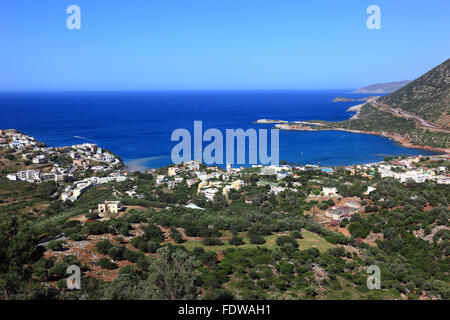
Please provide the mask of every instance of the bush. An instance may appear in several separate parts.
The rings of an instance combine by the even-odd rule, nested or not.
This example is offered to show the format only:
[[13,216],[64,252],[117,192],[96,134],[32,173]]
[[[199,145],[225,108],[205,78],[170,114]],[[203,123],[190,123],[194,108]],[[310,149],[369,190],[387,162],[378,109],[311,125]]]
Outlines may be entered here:
[[128,225],[122,225],[118,230],[118,232],[124,236],[128,236],[129,234],[129,229]]
[[285,262],[281,262],[279,266],[279,271],[284,274],[289,275],[291,275],[293,273],[294,267],[292,264]]
[[81,225],[81,222],[77,220],[70,220],[65,223],[64,222],[63,229],[67,229],[77,227]]
[[119,260],[124,260],[124,249],[126,249],[122,246],[112,246],[108,251],[108,255],[114,260],[121,261]]
[[50,259],[42,258],[35,264],[34,269],[34,276],[36,276],[41,281],[48,278],[50,276],[49,273],[55,262],[54,259]]
[[142,237],[138,237],[131,240],[131,243],[134,247],[143,252],[148,252],[147,245],[147,243]]
[[154,241],[150,241],[147,245],[147,252],[153,253],[157,253],[155,252],[161,247],[159,242],[152,240]]
[[290,231],[290,236],[296,239],[303,239],[302,233],[300,232],[301,231],[295,230],[291,232]]
[[107,258],[101,258],[98,263],[98,265],[102,268],[110,270],[116,269],[118,266],[117,264]]
[[209,237],[205,238],[202,242],[203,244],[208,246],[219,245],[223,245],[223,243],[220,239]]
[[160,228],[154,224],[149,224],[149,225],[142,227],[142,229],[144,233],[143,238],[147,241],[153,240],[157,241],[156,240],[160,242],[164,240],[164,235]]
[[185,240],[183,239],[181,234],[179,233],[177,234],[176,234],[172,237],[175,243],[180,244],[185,242]]
[[344,218],[341,222],[340,220],[339,226],[342,228],[344,228],[349,222],[347,218]]
[[348,229],[352,236],[352,237],[357,238],[366,238],[370,233],[370,229],[358,222],[350,222]]
[[180,244],[186,241],[182,238],[182,237],[181,233],[176,229],[175,228],[171,228],[171,233],[170,235],[172,239],[173,239],[175,243]]
[[123,253],[123,257],[124,259],[129,261],[133,263],[136,263],[138,259],[140,256],[141,255],[137,252],[132,251],[126,248],[125,249]]
[[69,235],[70,240],[75,241],[81,241],[86,239],[85,235],[81,233],[73,233]]
[[106,240],[101,241],[96,244],[96,249],[99,253],[104,254],[108,254],[108,252],[111,248],[113,246],[108,239],[104,239]]
[[59,241],[53,240],[48,243],[48,248],[54,251],[60,251],[64,250],[64,247],[65,241]]
[[229,240],[229,244],[231,245],[238,246],[245,244],[245,243],[241,238],[237,236],[233,236],[232,239]]
[[84,228],[86,233],[93,235],[99,235],[104,234],[109,232],[109,228],[107,224],[103,222],[98,221],[94,221],[94,222],[87,223]]
[[277,236],[276,244],[281,247],[287,244],[291,244],[294,248],[298,247],[298,244],[294,237],[288,236],[279,236],[278,238]]
[[252,234],[250,237],[250,243],[253,244],[264,244],[266,242],[263,236],[256,234]]
[[193,237],[202,236],[203,233],[199,227],[192,225],[190,225],[186,227],[185,230],[186,235],[189,236]]

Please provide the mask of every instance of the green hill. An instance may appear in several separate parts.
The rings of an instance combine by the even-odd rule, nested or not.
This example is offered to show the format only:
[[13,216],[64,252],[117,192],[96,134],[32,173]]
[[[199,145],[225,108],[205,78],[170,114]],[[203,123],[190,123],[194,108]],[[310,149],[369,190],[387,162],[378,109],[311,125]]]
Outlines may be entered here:
[[362,107],[358,118],[332,124],[332,127],[369,132],[383,132],[400,135],[408,140],[412,144],[420,146],[425,146],[433,148],[441,148],[446,149],[450,148],[450,134],[443,132],[436,132],[423,129],[417,126],[414,120],[410,119],[406,119],[378,109],[369,103]]
[[424,119],[446,128],[450,128],[450,59],[447,59],[446,61],[402,88],[386,96],[379,98],[379,101],[389,105],[394,108],[398,108],[411,113],[415,114]]

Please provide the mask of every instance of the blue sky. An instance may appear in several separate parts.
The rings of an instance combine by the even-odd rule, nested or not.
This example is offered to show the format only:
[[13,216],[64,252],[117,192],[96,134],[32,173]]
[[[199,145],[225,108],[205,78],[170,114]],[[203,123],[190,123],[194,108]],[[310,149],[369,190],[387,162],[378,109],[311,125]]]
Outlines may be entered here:
[[[112,0],[9,0],[0,2],[0,90],[165,90],[327,89],[354,88],[374,83],[413,79],[450,57],[450,0],[414,0],[352,0],[333,1],[293,0],[141,0],[128,1]],[[368,30],[366,26],[366,7],[375,3],[381,7],[381,30]],[[66,25],[66,7],[76,3],[81,9],[81,30],[67,30]]]

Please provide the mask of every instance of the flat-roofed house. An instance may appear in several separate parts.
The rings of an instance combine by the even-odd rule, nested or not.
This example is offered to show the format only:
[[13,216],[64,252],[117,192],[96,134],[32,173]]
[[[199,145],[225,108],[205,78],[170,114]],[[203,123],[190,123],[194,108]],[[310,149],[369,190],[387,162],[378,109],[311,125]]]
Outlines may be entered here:
[[168,176],[176,176],[177,174],[177,170],[179,170],[175,167],[169,167],[168,170]]
[[337,188],[333,187],[323,187],[323,192],[325,196],[329,196],[334,197],[338,196]]
[[32,161],[35,164],[42,164],[47,162],[47,158],[46,155],[39,155],[35,157],[34,157]]
[[98,205],[98,213],[117,213],[122,209],[122,205],[120,201],[105,201],[99,204]]

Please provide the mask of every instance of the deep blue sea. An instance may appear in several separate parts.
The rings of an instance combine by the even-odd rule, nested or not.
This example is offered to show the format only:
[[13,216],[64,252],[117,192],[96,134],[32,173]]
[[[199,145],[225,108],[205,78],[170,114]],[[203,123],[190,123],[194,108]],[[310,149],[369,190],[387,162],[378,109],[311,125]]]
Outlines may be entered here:
[[[127,163],[135,169],[155,168],[171,164],[171,151],[176,142],[170,140],[172,131],[178,128],[186,128],[192,132],[194,120],[202,120],[204,130],[211,128],[220,129],[225,134],[225,129],[271,128],[272,125],[253,124],[257,119],[306,120],[345,120],[353,115],[345,110],[360,102],[346,102],[332,103],[333,99],[338,96],[346,96],[360,98],[368,95],[349,94],[342,91],[274,91],[230,92],[106,92],[0,93],[0,129],[14,128],[32,136],[50,146],[63,146],[88,142],[93,142],[116,153]],[[377,136],[336,131],[307,132],[303,131],[280,131],[280,159],[303,164],[317,164],[333,166],[366,163],[382,160],[385,155],[428,155],[433,153],[425,150],[405,148],[390,140]]]

